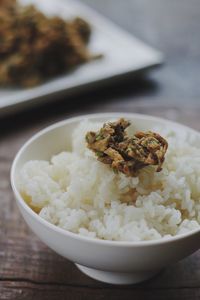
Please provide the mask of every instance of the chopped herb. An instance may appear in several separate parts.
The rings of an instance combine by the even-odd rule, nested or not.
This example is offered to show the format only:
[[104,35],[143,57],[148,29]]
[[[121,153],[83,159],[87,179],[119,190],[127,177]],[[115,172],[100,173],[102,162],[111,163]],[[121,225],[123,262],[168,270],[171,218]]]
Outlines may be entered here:
[[96,134],[96,141],[98,141],[102,139],[102,137],[99,133],[97,136]]
[[105,156],[104,155],[104,153],[100,151],[96,151],[95,154],[99,157]]
[[97,132],[88,132],[86,135],[86,140],[88,144],[88,148],[92,150],[97,156],[99,161],[106,164],[110,165],[114,172],[118,172],[119,171],[129,176],[133,177],[138,175],[139,170],[147,166],[152,165],[157,166],[156,171],[158,172],[162,170],[162,166],[168,146],[168,144],[166,140],[158,134],[150,131],[146,132],[138,132],[130,138],[125,130],[130,125],[129,121],[122,119],[112,123],[105,123],[101,129]]
[[113,172],[116,174],[118,174],[118,170],[116,168],[112,168]]

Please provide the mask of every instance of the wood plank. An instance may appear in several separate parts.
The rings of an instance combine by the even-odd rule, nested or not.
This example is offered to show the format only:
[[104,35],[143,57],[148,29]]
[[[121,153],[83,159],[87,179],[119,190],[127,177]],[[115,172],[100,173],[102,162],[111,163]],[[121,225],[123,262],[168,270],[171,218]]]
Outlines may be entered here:
[[159,289],[154,290],[146,288],[145,289],[133,287],[121,287],[117,286],[112,288],[111,289],[107,287],[103,289],[101,288],[81,287],[66,285],[54,285],[38,284],[23,282],[4,282],[3,285],[0,282],[0,299],[3,300],[36,300],[60,300],[64,299],[71,300],[96,300],[113,299],[117,300],[124,299],[128,300],[137,299],[144,300],[148,299],[161,300],[176,300],[180,299],[183,300],[190,299],[195,300],[200,299],[200,288],[188,289],[190,288],[176,289]]

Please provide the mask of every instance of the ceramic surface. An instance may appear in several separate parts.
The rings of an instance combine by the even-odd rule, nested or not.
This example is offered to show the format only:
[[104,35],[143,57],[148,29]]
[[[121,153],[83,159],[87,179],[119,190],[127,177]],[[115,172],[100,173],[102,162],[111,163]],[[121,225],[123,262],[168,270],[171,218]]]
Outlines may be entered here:
[[158,125],[172,129],[188,135],[195,134],[196,138],[196,143],[200,146],[200,134],[192,129],[176,123],[153,117],[138,114],[116,113],[103,114],[95,114],[68,119],[53,125],[45,129],[34,136],[24,145],[18,153],[13,163],[11,173],[11,182],[18,206],[25,220],[34,233],[47,245],[56,252],[66,258],[76,263],[79,269],[93,278],[106,282],[114,284],[125,284],[136,283],[148,279],[165,267],[191,254],[200,248],[200,229],[188,233],[164,240],[164,239],[151,241],[133,242],[109,241],[85,237],[66,231],[51,224],[44,220],[31,210],[21,197],[18,188],[18,173],[24,163],[29,160],[34,159],[44,159],[48,160],[52,155],[71,148],[71,132],[78,123],[85,118],[96,121],[106,121],[112,118],[118,118],[122,116],[129,119],[138,127],[142,130],[146,130],[153,125]]
[[127,77],[137,72],[143,72],[147,69],[161,64],[163,60],[163,55],[158,51],[152,48],[125,31],[86,5],[78,1],[74,0],[19,0],[24,4],[34,4],[48,16],[57,15],[65,19],[70,19],[78,15],[84,18],[90,22],[92,29],[92,34],[90,42],[88,46],[92,53],[102,53],[104,58],[95,60],[80,66],[73,71],[53,78],[33,88],[18,88],[12,87],[4,88],[0,87],[0,116],[30,107],[36,106],[46,102],[57,101],[58,97],[68,96],[82,92],[84,90],[94,88],[97,86],[104,85],[121,78],[125,76]]

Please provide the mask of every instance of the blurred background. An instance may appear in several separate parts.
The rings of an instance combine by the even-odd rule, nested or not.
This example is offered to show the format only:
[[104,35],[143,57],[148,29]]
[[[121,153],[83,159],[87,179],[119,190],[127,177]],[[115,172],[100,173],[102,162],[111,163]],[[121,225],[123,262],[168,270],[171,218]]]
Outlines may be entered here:
[[[77,114],[97,111],[104,111],[108,110],[117,111],[134,111],[139,106],[146,106],[150,109],[144,112],[151,114],[155,114],[155,110],[160,106],[172,106],[176,104],[180,110],[184,105],[197,104],[199,100],[200,90],[199,74],[200,62],[199,22],[200,16],[200,4],[199,0],[176,0],[172,1],[156,0],[128,0],[124,1],[116,0],[81,0],[81,2],[88,5],[130,33],[163,53],[164,57],[164,64],[160,67],[138,76],[133,76],[122,78],[122,80],[97,88],[88,89],[87,92],[82,92],[75,96],[62,96],[56,97],[56,102],[46,105],[40,105],[39,109],[35,108],[12,116],[2,122],[13,120],[21,121],[26,118],[28,123],[33,118],[38,120],[41,116],[42,120],[50,118],[50,123],[54,120],[65,118],[69,114]],[[173,109],[169,109],[169,118],[175,118]]]
[[[165,64],[159,69],[152,72],[146,77],[152,84],[152,88],[148,89],[145,85],[140,88],[142,99],[156,99],[164,102],[180,100],[182,103],[187,102],[192,100],[199,101],[200,91],[200,81],[199,77],[200,61],[199,23],[200,15],[200,2],[197,0],[186,1],[188,0],[171,0],[167,1],[163,0],[127,0],[123,1],[117,0],[81,0],[91,6],[122,27],[134,35],[146,42],[150,45],[163,52],[165,56]],[[137,94],[136,99],[141,98]]]

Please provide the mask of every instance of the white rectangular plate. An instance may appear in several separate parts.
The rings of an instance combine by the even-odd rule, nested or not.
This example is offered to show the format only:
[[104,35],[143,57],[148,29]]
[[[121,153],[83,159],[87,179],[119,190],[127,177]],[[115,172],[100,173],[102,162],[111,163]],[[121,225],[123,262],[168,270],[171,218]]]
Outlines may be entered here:
[[15,88],[0,89],[0,115],[4,115],[8,113],[28,107],[36,105],[42,102],[53,100],[60,95],[70,95],[81,91],[92,86],[122,77],[122,76],[132,74],[160,64],[163,58],[161,53],[153,49],[126,32],[103,17],[95,11],[81,3],[74,0],[21,0],[22,3],[27,4],[33,3],[48,15],[58,15],[66,19],[77,15],[87,19],[92,27],[92,34],[89,46],[92,53],[101,53],[105,56],[101,59],[92,61],[82,65],[72,72],[62,76],[58,77],[36,87],[27,89],[21,88]]

